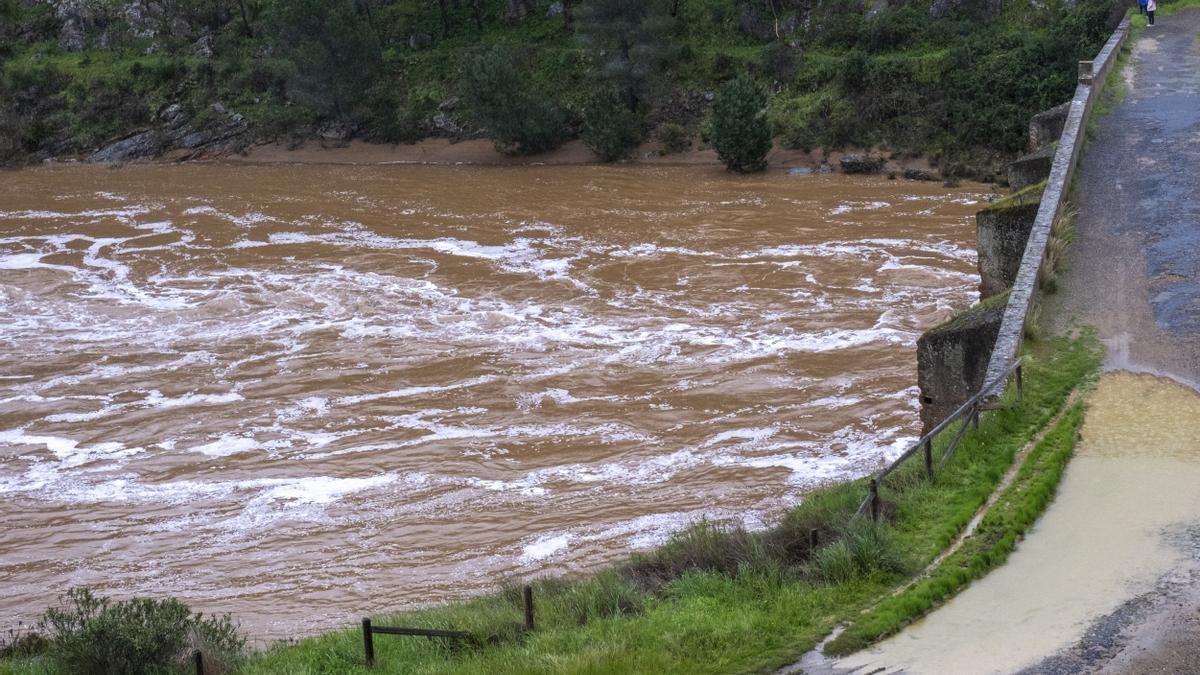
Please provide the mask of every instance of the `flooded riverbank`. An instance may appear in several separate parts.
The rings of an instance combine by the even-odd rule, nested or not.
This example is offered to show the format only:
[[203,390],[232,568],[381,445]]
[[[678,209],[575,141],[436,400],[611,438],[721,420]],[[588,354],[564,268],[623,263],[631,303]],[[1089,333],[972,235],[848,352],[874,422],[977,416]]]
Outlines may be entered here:
[[918,333],[976,299],[973,213],[986,196],[974,189],[838,176],[731,177],[716,169],[576,167],[482,168],[187,165],[41,168],[8,174],[0,190],[0,396],[0,616],[28,620],[70,584],[93,584],[116,596],[172,593],[206,611],[234,611],[255,636],[293,635],[343,623],[368,611],[446,599],[492,587],[505,576],[589,569],[649,545],[700,516],[739,519],[754,527],[824,480],[863,473],[894,455],[917,434],[914,344]]

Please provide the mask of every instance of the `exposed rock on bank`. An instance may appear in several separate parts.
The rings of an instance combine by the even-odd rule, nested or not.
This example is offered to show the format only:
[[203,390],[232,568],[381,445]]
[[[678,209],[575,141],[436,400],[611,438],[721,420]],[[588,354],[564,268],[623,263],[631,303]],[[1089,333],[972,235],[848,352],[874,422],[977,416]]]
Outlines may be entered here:
[[187,159],[210,154],[236,152],[248,143],[247,127],[241,115],[227,110],[219,103],[214,103],[202,114],[190,119],[180,104],[176,103],[166,107],[158,114],[155,127],[138,132],[109,144],[93,153],[88,159],[94,162],[111,163],[169,155],[176,159]]

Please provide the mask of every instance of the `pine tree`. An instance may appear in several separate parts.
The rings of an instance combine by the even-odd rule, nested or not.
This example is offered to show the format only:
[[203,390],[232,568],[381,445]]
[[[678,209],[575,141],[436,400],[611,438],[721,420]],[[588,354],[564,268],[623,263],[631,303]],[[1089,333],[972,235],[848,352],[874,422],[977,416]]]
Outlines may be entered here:
[[728,82],[721,88],[713,107],[711,128],[713,143],[719,157],[730,172],[747,173],[760,171],[766,168],[766,156],[771,147],[771,134],[767,114],[767,97],[761,88],[744,75]]

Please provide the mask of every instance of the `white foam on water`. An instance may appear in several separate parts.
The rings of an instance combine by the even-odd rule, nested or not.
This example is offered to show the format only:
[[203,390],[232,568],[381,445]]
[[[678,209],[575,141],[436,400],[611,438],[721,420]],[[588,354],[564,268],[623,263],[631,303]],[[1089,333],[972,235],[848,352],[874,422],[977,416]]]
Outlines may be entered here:
[[161,409],[167,409],[190,406],[209,405],[218,405],[246,400],[243,396],[236,392],[229,392],[221,394],[200,394],[190,393],[175,397],[164,396],[158,389],[151,391],[142,404],[148,407],[153,407]]
[[846,213],[857,211],[879,210],[891,206],[890,202],[880,201],[871,201],[867,202],[846,202],[838,205],[829,211],[830,215],[840,215]]
[[213,457],[224,457],[252,451],[262,447],[253,437],[224,434],[217,439],[207,443],[190,448],[191,451],[201,453]]
[[408,398],[435,393],[448,392],[472,387],[496,381],[496,376],[481,376],[447,385],[419,386],[409,387],[372,394],[365,394],[341,397],[333,401],[333,405],[344,406],[385,399]]
[[572,536],[568,534],[560,534],[556,535],[540,536],[522,547],[521,559],[526,562],[541,561],[569,548]]

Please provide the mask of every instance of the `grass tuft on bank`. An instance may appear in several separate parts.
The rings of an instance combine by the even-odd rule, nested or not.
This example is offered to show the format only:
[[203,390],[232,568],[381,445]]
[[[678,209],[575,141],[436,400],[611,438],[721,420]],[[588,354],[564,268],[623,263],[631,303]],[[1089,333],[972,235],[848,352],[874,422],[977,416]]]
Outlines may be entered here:
[[[790,663],[817,644],[837,623],[852,621],[923,567],[950,544],[995,489],[1019,449],[1057,414],[1073,390],[1098,368],[1099,352],[1094,338],[1058,338],[1039,344],[1025,371],[1027,384],[1021,401],[1010,391],[1001,410],[985,413],[978,430],[968,430],[956,454],[930,483],[916,461],[893,473],[879,491],[885,504],[880,525],[854,515],[865,494],[864,480],[836,483],[810,493],[773,528],[757,532],[707,520],[679,533],[660,549],[634,555],[625,563],[585,577],[534,581],[538,629],[523,631],[519,586],[510,585],[491,595],[424,609],[372,617],[375,626],[406,626],[470,631],[473,638],[464,642],[381,636],[375,640],[377,666],[371,672],[364,667],[361,635],[356,626],[254,653],[240,663],[237,672],[253,674],[414,673],[716,673],[765,671]],[[1029,492],[987,523],[988,550],[969,549],[992,564],[1002,546],[1011,546],[1011,529],[1036,517],[1058,479],[1041,468],[1054,458],[1046,440],[1022,476]],[[858,621],[850,634],[862,643],[924,613],[937,596],[924,589],[928,602],[884,602]],[[59,673],[52,643],[41,656],[0,660],[0,675]],[[818,531],[818,547],[809,545],[812,529]],[[1046,438],[1058,439],[1068,432],[1058,430]],[[1027,483],[1031,471],[1039,482]]]

